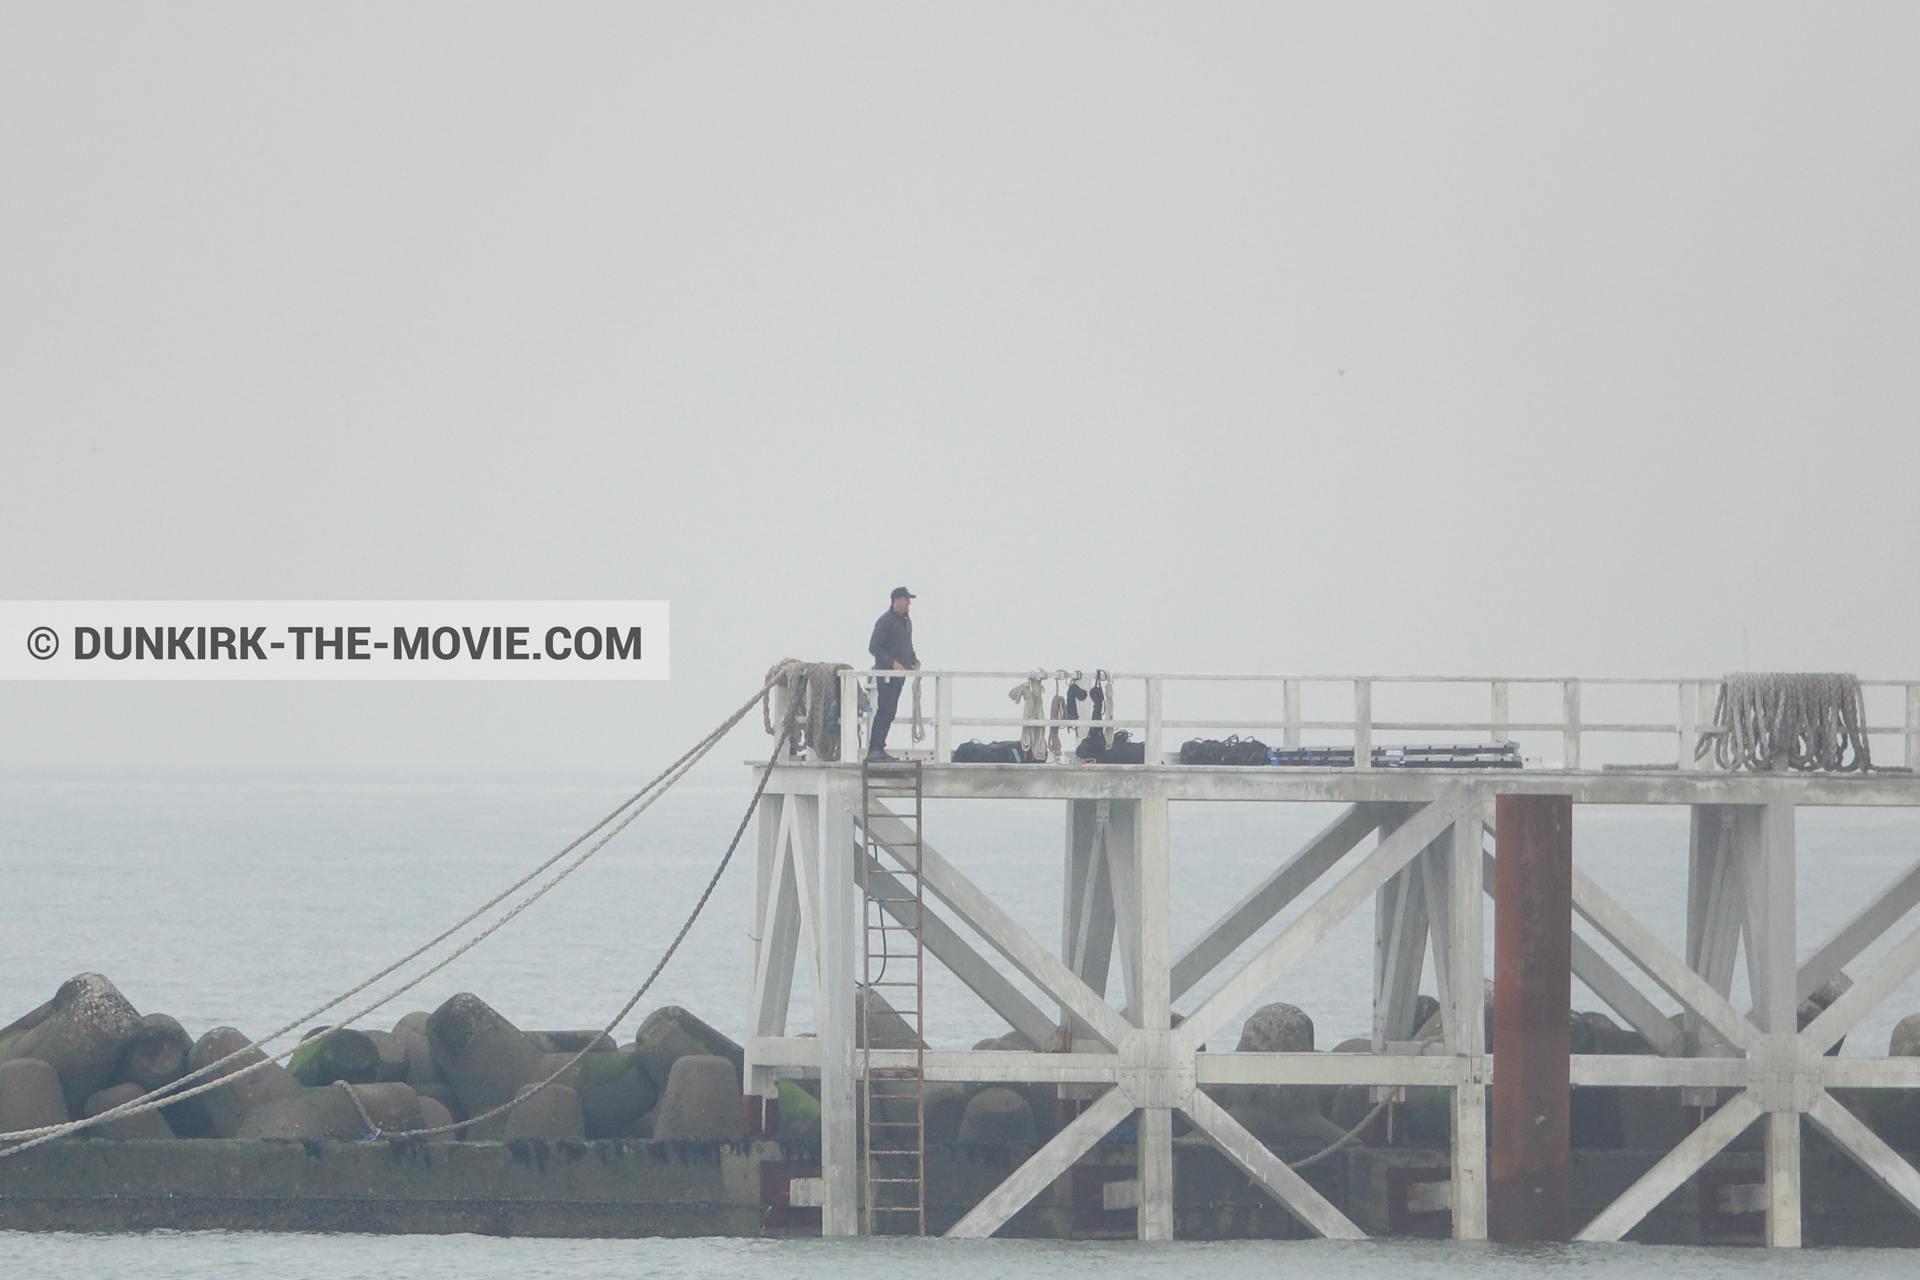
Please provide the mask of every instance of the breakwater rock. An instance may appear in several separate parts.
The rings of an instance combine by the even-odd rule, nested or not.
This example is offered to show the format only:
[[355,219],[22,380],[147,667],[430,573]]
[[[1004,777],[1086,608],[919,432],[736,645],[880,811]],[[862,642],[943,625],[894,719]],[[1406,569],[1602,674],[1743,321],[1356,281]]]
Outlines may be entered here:
[[[319,1027],[310,1030],[284,1064],[270,1062],[243,1031],[222,1025],[196,1038],[165,1013],[141,1015],[105,976],[88,972],[70,979],[48,1001],[0,1030],[0,1133],[38,1128],[97,1116],[205,1069],[218,1087],[159,1109],[87,1126],[78,1136],[125,1139],[200,1139],[357,1140],[374,1128],[387,1135],[459,1126],[437,1140],[579,1140],[667,1135],[721,1139],[740,1138],[742,1048],[686,1009],[669,1006],[650,1013],[626,1045],[596,1030],[522,1030],[476,995],[461,992],[433,1011],[410,1011],[391,1028]],[[501,1113],[468,1125],[469,1119],[503,1107]]]

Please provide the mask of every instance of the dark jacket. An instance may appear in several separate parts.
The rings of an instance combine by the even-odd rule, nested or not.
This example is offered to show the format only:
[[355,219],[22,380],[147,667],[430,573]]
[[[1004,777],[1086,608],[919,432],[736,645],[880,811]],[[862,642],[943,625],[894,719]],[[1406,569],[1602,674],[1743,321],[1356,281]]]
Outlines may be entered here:
[[869,651],[874,659],[876,669],[891,670],[895,661],[910,669],[916,667],[918,662],[912,643],[912,627],[910,618],[889,608],[876,622],[869,644]]

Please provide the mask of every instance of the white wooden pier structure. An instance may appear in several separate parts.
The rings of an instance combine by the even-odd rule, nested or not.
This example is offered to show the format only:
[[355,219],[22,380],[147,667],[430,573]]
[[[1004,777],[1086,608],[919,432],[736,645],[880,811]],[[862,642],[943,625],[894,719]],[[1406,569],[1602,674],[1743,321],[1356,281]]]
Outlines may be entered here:
[[[1797,1008],[1920,905],[1920,856],[1888,886],[1863,886],[1859,911],[1802,959],[1795,896],[1795,812],[1800,806],[1920,806],[1920,775],[1723,772],[1694,761],[1718,681],[1441,680],[1117,674],[1124,716],[1101,724],[1145,741],[1145,765],[948,765],[956,735],[1006,738],[1060,722],[1005,715],[1007,688],[1035,672],[918,672],[934,693],[926,797],[1061,800],[1065,811],[1063,949],[1047,949],[940,851],[937,829],[921,845],[926,952],[1045,1052],[924,1052],[925,1079],[1089,1085],[1103,1092],[949,1231],[952,1236],[989,1236],[1117,1126],[1136,1116],[1140,1239],[1174,1234],[1172,1117],[1176,1110],[1301,1222],[1330,1238],[1364,1233],[1209,1097],[1202,1086],[1242,1084],[1441,1086],[1452,1091],[1452,1234],[1464,1240],[1487,1236],[1486,1088],[1496,1067],[1482,1033],[1494,798],[1502,794],[1561,794],[1580,804],[1687,805],[1691,816],[1686,938],[1683,953],[1668,945],[1575,865],[1573,911],[1686,1015],[1681,1028],[1576,930],[1572,971],[1660,1056],[1575,1056],[1573,1084],[1685,1088],[1713,1114],[1595,1219],[1574,1227],[1578,1240],[1617,1240],[1753,1123],[1764,1122],[1766,1241],[1799,1245],[1801,1115],[1907,1206],[1920,1213],[1920,1174],[1827,1093],[1833,1087],[1920,1087],[1920,1058],[1831,1058],[1824,1053],[1920,968],[1920,927],[1907,935],[1802,1031]],[[856,1102],[860,1064],[907,1066],[915,1053],[857,1050],[861,766],[791,757],[774,767],[759,819],[745,1090],[770,1097],[780,1074],[819,1078],[823,1229],[830,1236],[863,1230]],[[1182,950],[1168,936],[1170,803],[1218,801],[1325,801],[1331,820]],[[1371,904],[1375,913],[1374,1054],[1198,1052],[1345,918]],[[1199,767],[1165,762],[1179,739],[1232,733],[1355,747],[1355,768]],[[1537,742],[1551,759],[1519,769],[1373,768],[1370,748],[1390,742],[1464,743]],[[1920,763],[1920,682],[1867,682],[1869,708],[1892,708],[1871,731],[1880,764]],[[1408,1039],[1430,939],[1445,1030],[1443,1052],[1387,1052]],[[1483,699],[1484,716],[1376,718],[1378,695],[1421,692]],[[1292,902],[1312,903],[1175,1022],[1175,1005]],[[816,1023],[807,1037],[787,1025],[798,951],[804,940]],[[1622,769],[1593,764],[1605,742],[1663,743],[1669,758]],[[1667,714],[1597,720],[1595,706],[1619,693],[1668,706]],[[1226,686],[1277,707],[1274,715],[1222,719],[1217,698]],[[842,719],[842,759],[858,761],[864,721]],[[890,853],[907,828],[882,816],[871,835]],[[1733,992],[1736,949],[1745,944],[1751,1004]],[[842,707],[857,707],[865,671],[842,675]],[[969,696],[997,703],[1001,715],[956,715]],[[1001,968],[1021,974],[1058,1008],[1041,1008]],[[960,921],[1000,957],[996,966],[948,923]],[[1117,948],[1123,1003],[1108,999],[1108,976]],[[1207,710],[1178,717],[1178,700],[1197,691]],[[1528,699],[1550,703],[1550,714],[1516,714]],[[1333,696],[1339,713],[1302,711]],[[892,745],[908,745],[904,714]]]

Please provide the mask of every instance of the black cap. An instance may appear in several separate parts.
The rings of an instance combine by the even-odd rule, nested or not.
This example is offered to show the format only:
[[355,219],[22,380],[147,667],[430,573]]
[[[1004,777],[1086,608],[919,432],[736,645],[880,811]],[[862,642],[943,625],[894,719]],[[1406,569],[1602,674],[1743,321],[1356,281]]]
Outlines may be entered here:
[[911,599],[917,597],[905,587],[901,586],[894,589],[891,593],[890,599],[908,598]]

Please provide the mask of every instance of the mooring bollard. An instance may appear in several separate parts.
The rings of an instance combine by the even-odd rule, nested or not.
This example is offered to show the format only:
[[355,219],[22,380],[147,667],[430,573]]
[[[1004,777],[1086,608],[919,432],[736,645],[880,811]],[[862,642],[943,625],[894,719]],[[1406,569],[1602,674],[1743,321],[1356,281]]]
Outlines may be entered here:
[[1554,795],[1500,795],[1496,802],[1494,1052],[1489,1180],[1489,1237],[1496,1241],[1564,1241],[1570,1238],[1568,1178],[1570,1134],[1571,797]]

